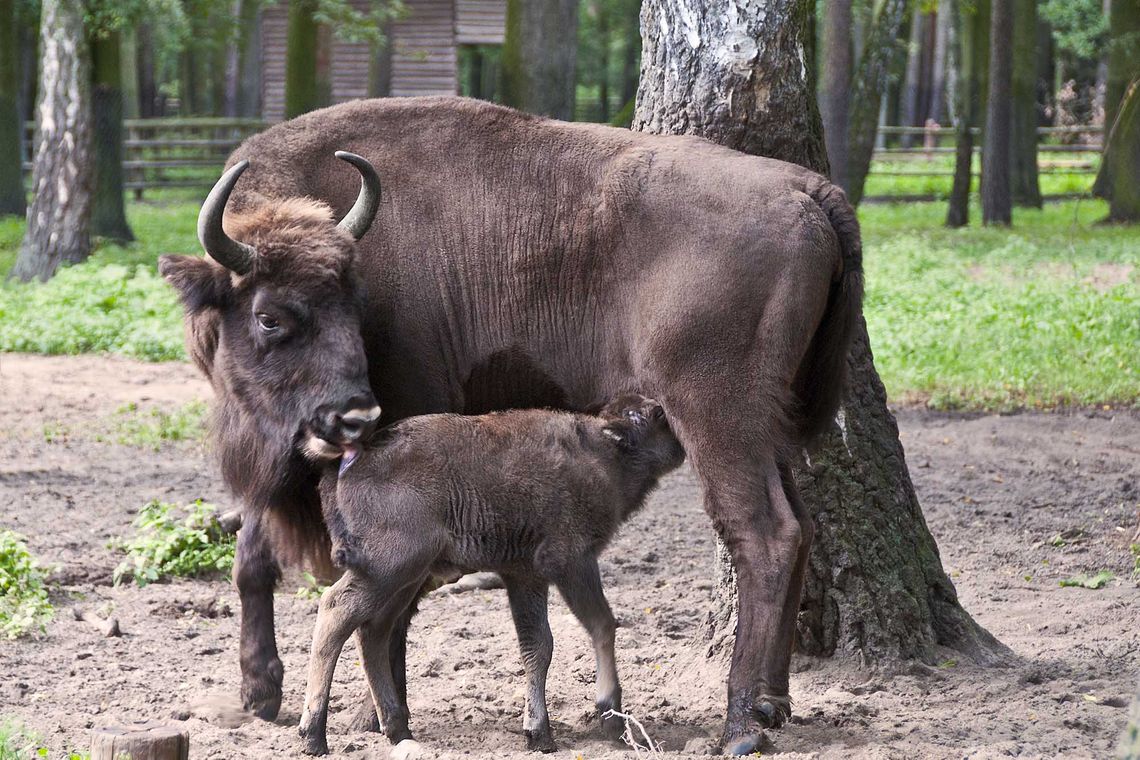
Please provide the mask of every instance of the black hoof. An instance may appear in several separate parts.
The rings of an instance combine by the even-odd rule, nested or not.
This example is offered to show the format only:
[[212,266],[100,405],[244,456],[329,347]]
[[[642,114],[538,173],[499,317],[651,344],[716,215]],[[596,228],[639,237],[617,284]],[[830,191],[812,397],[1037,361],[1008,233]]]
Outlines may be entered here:
[[301,729],[300,732],[302,739],[301,751],[306,755],[313,756],[322,756],[328,754],[328,747],[326,739],[322,732],[308,731]]
[[551,731],[548,729],[534,731],[524,730],[524,734],[526,739],[526,747],[528,751],[536,751],[546,753],[554,752],[557,748],[554,742]]
[[599,711],[600,718],[603,735],[607,738],[613,740],[620,740],[625,730],[625,723],[624,719],[612,715],[608,717],[605,716],[605,711]]
[[243,671],[258,675],[244,677],[241,690],[242,704],[245,710],[264,720],[272,721],[277,718],[282,701],[283,665],[278,658],[274,658],[262,667],[243,668]]
[[758,733],[746,734],[735,738],[734,740],[725,742],[722,753],[729,756],[746,756],[760,751],[766,740],[763,731]]

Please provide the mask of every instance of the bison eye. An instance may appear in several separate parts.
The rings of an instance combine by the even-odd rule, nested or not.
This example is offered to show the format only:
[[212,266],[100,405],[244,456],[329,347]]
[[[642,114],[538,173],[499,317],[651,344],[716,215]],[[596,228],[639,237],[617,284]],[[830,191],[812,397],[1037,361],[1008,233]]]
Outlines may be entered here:
[[279,320],[271,315],[263,312],[256,313],[256,318],[259,326],[262,330],[268,333],[272,333],[278,330],[280,326]]

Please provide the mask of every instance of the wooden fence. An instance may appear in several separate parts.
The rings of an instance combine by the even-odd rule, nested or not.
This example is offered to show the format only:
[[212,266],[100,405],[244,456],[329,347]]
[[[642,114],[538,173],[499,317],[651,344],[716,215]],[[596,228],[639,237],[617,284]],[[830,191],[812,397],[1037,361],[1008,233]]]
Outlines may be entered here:
[[[176,187],[207,188],[215,182],[228,154],[248,136],[265,128],[266,122],[255,119],[216,118],[164,118],[125,120],[124,167],[126,171],[126,187],[141,199],[145,190]],[[881,127],[880,144],[875,150],[869,180],[879,177],[908,178],[931,178],[946,185],[935,192],[907,193],[894,188],[878,194],[870,187],[865,199],[872,201],[891,201],[933,199],[948,192],[950,179],[953,175],[954,129],[939,127]],[[1044,178],[1053,175],[1089,175],[1089,184],[1098,164],[1103,129],[1091,126],[1038,128],[1039,171]],[[31,173],[32,127],[29,123],[24,169]],[[1046,197],[1065,197],[1074,193],[1053,193]]]

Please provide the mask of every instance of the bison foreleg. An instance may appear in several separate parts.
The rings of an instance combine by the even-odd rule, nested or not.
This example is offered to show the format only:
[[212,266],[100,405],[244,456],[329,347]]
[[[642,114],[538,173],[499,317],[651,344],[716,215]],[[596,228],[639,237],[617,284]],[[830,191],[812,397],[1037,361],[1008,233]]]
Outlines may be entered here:
[[274,720],[278,714],[281,702],[284,669],[275,643],[273,591],[280,577],[280,567],[274,558],[261,518],[247,515],[238,536],[233,575],[241,603],[240,668],[242,676],[241,696],[244,708],[265,720]]

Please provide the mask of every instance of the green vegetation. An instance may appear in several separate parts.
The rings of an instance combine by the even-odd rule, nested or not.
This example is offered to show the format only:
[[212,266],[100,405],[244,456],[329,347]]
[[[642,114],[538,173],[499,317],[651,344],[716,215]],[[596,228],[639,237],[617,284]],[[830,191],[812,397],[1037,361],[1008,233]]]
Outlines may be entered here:
[[[21,536],[9,530],[2,530],[0,534],[0,638],[14,639],[34,630],[43,631],[53,614],[46,586],[46,572],[31,554]],[[0,750],[6,744],[2,730],[0,730]]]
[[[139,587],[171,577],[197,577],[230,570],[234,561],[235,538],[222,530],[217,520],[215,507],[199,500],[180,511],[173,505],[155,500],[144,506],[135,520],[136,537],[121,544],[128,557],[114,570],[114,581],[117,585],[126,577],[133,578]],[[175,514],[176,510],[185,513],[180,517]]]
[[[43,745],[42,738],[27,730],[14,720],[0,717],[0,760],[31,760],[41,758],[48,758],[52,756],[47,747]],[[69,760],[89,760],[90,754],[71,751],[61,756]]]
[[1076,587],[1094,590],[1101,589],[1110,581],[1114,579],[1114,575],[1109,571],[1103,570],[1091,576],[1083,573],[1071,578],[1059,581],[1059,585],[1063,587]]
[[866,314],[877,366],[893,398],[926,401],[936,408],[990,409],[1045,408],[1066,405],[1140,405],[1140,370],[1135,361],[1140,329],[1140,231],[1129,227],[1095,225],[1106,214],[1103,202],[1082,201],[1047,205],[1043,211],[1015,210],[1013,228],[942,228],[943,203],[862,207],[867,285]]
[[[953,177],[954,155],[937,154],[929,160],[918,158],[887,160],[874,160],[865,184],[865,197],[926,196],[942,200],[949,198]],[[1040,181],[1041,192],[1045,195],[1080,194],[1087,193],[1100,163],[1100,153],[1067,153],[1056,159],[1043,153]],[[974,157],[974,170],[978,175],[973,180],[973,190],[977,193],[980,180],[980,156]],[[942,172],[936,175],[917,174],[917,172]],[[941,204],[937,204],[944,217],[946,208]],[[902,176],[886,172],[909,173]]]
[[[1049,408],[1061,405],[1140,406],[1140,378],[1134,355],[1140,342],[1140,231],[1126,226],[1097,226],[1107,213],[1104,202],[1084,200],[1049,204],[1042,211],[1017,209],[1012,228],[944,229],[945,204],[866,205],[859,210],[864,232],[867,279],[866,311],[878,368],[893,399],[925,402],[939,409],[982,409]],[[132,204],[127,211],[140,242],[130,247],[104,246],[89,262],[66,270],[45,285],[0,285],[0,350],[49,353],[112,352],[151,360],[184,358],[180,312],[172,290],[154,274],[154,261],[161,252],[198,252],[194,235],[195,195],[160,194],[161,203]],[[107,437],[144,446],[197,435],[192,411],[169,418],[124,419],[121,430]],[[0,222],[0,269],[12,263],[23,222],[4,220]]]
[[118,444],[158,450],[165,442],[198,441],[203,437],[207,407],[203,401],[193,401],[172,412],[167,412],[161,409],[141,410],[133,403],[125,405],[116,411],[110,423],[110,429],[96,435],[96,440],[110,440]]

